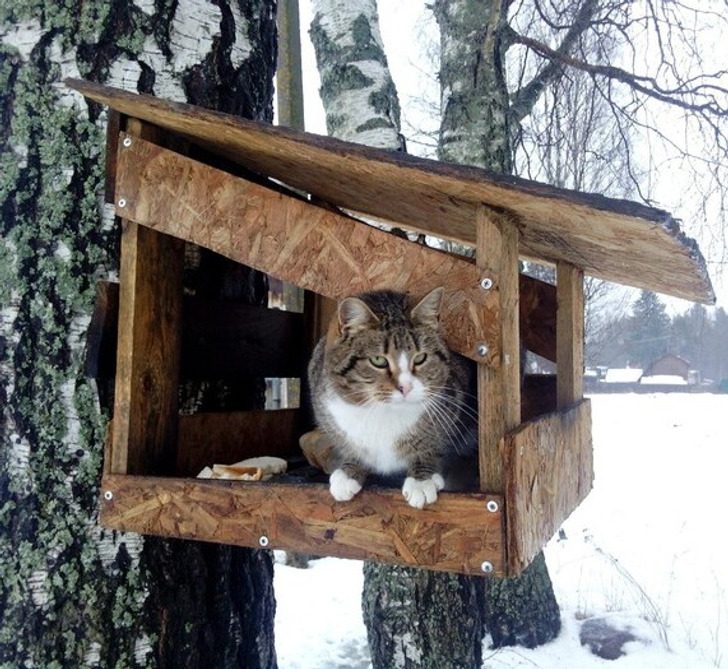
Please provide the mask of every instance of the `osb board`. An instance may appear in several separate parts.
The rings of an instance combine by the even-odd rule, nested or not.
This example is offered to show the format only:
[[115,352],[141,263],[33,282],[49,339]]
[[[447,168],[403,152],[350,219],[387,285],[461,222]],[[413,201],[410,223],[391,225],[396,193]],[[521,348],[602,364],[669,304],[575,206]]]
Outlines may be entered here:
[[507,543],[508,566],[511,573],[518,573],[529,564],[591,489],[593,478],[593,463],[591,433],[591,410],[589,400],[584,400],[567,410],[540,417],[507,434],[504,440],[504,453],[506,477]]
[[482,203],[512,213],[520,231],[521,254],[553,262],[564,261],[583,269],[588,275],[711,304],[715,299],[705,263],[695,242],[682,233],[676,220],[667,212],[631,202],[561,189],[510,176],[499,175],[477,168],[447,164],[245,120],[186,105],[135,94],[70,78],[66,84],[92,99],[129,116],[136,117],[175,132],[247,168],[310,193],[334,205],[397,223],[401,226],[469,244],[475,245],[475,211]]
[[[350,502],[335,502],[324,484],[253,483],[112,475],[107,475],[102,480],[101,525],[118,530],[260,548],[262,536],[266,547],[316,554],[370,560],[472,574],[483,574],[483,563],[490,562],[493,575],[505,575],[502,498],[485,494],[442,493],[435,504],[422,510],[414,509],[407,504],[398,490],[364,490]],[[495,502],[498,510],[488,511],[488,502]]]
[[[116,189],[118,214],[161,233],[190,241],[276,277],[334,299],[374,289],[402,290],[418,297],[441,285],[446,289],[441,315],[442,331],[451,348],[468,357],[497,365],[500,359],[500,333],[498,327],[498,277],[486,267],[480,269],[468,260],[414,243],[310,203],[239,178],[136,137],[125,136],[119,146]],[[490,291],[479,287],[483,275],[493,278],[494,286]],[[482,342],[489,348],[485,357],[476,352]]]

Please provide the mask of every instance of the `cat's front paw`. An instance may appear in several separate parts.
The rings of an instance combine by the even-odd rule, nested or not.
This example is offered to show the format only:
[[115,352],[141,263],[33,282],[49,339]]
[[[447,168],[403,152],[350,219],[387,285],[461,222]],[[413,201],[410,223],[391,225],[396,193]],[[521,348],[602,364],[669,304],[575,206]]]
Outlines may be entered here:
[[444,479],[440,474],[436,473],[428,479],[416,479],[412,477],[407,477],[402,488],[402,493],[409,505],[415,508],[422,509],[425,505],[434,503],[437,499],[437,493],[444,488]]
[[338,501],[348,501],[361,491],[362,485],[355,479],[347,475],[344,470],[339,468],[334,471],[330,476],[329,482],[331,495]]

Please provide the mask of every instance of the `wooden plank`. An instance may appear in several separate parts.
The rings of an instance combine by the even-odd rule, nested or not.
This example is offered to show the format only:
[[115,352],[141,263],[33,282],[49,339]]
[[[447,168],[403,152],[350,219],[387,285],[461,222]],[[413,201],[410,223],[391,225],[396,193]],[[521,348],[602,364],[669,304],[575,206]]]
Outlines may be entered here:
[[519,297],[520,331],[522,341],[527,349],[552,362],[556,362],[556,318],[557,310],[556,287],[552,285],[522,274],[519,277]]
[[510,574],[520,573],[539,552],[591,489],[593,478],[593,462],[591,436],[591,413],[589,400],[584,400],[571,409],[548,415],[523,425],[505,436],[504,443],[507,476],[505,489],[508,569]]
[[251,457],[266,455],[285,458],[300,453],[298,438],[305,430],[303,426],[304,415],[297,409],[283,409],[272,411],[260,410],[233,412],[200,413],[179,416],[179,431],[176,468],[174,474],[180,476],[195,476],[205,467],[214,464],[230,464]]
[[[262,536],[266,547],[314,554],[371,560],[438,570],[483,574],[482,565],[487,561],[492,567],[491,575],[504,576],[503,526],[502,498],[494,495],[441,493],[436,504],[421,510],[410,508],[398,490],[366,489],[350,502],[336,503],[324,484],[252,483],[107,475],[102,480],[101,521],[103,526],[119,530],[244,546],[259,547]],[[495,502],[498,510],[488,511],[487,502]]]
[[476,352],[477,344],[484,340],[493,342],[484,362],[492,365],[500,356],[499,341],[495,336],[498,325],[494,316],[495,293],[480,289],[478,269],[467,260],[413,243],[341,215],[230,175],[135,137],[129,146],[120,145],[117,185],[117,196],[125,200],[124,216],[142,225],[192,242],[294,284],[334,299],[370,290],[385,288],[409,292],[418,298],[439,285],[446,288],[442,318],[444,334],[451,348],[468,357],[482,359]]
[[183,251],[183,242],[139,225],[124,221],[122,230],[118,343],[117,352],[111,471],[115,473],[141,473],[152,471],[163,473],[173,465],[176,440],[179,373]]
[[[185,245],[179,240],[122,219],[118,330],[114,407],[109,472],[121,474],[136,474],[152,471],[165,474],[174,468],[177,433],[179,369],[182,313],[182,276]],[[133,118],[127,120],[128,136],[137,141],[156,134],[156,130]],[[123,211],[120,193],[115,191],[117,207]]]
[[[482,364],[478,365],[479,442],[480,490],[504,491],[503,457],[499,446],[505,432],[519,424],[521,416],[520,387],[520,354],[518,288],[518,232],[514,225],[505,224],[502,219],[486,208],[480,207],[477,218],[478,242],[476,249],[476,263],[481,273],[481,280],[490,281],[493,285],[486,290],[498,297],[500,327],[496,337],[502,351],[502,363],[491,367]],[[487,340],[482,343],[489,347],[494,343]]]
[[600,278],[707,303],[716,301],[704,260],[694,241],[682,234],[678,223],[669,213],[632,202],[566,190],[473,167],[448,164],[272,126],[78,80],[67,80],[66,84],[94,100],[176,132],[234,162],[312,194],[339,207],[387,220],[397,225],[474,246],[476,242],[475,217],[481,203],[514,213],[519,221],[521,253],[538,259],[569,262]]
[[565,263],[557,263],[557,300],[558,304],[557,321],[557,408],[566,408],[583,399],[584,335],[584,304],[583,271]]

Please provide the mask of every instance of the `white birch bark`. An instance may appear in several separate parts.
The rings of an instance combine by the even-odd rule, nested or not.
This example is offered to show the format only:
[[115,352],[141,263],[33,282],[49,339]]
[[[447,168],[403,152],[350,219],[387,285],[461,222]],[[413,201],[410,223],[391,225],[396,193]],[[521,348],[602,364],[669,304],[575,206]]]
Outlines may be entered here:
[[[95,281],[114,276],[117,231],[102,200],[105,114],[62,85],[63,78],[81,76],[136,92],[140,90],[184,101],[209,89],[208,106],[223,106],[216,90],[228,86],[232,105],[251,116],[271,117],[274,47],[273,3],[268,0],[210,3],[205,0],[122,3],[83,1],[26,3],[0,0],[0,221],[0,602],[0,664],[4,667],[153,667],[173,656],[160,650],[160,628],[153,622],[151,591],[159,598],[164,586],[151,577],[150,542],[138,536],[107,531],[97,525],[97,503],[105,425],[92,384],[83,375],[85,336],[95,292]],[[247,640],[262,668],[275,666],[269,621],[261,622]],[[185,649],[193,648],[205,607],[197,607],[195,621],[180,605],[171,624],[190,628],[174,639]],[[263,561],[249,576],[272,609],[269,574]],[[240,638],[230,637],[219,644],[243,655]],[[227,631],[236,626],[238,637],[247,633],[233,614],[224,624]],[[168,585],[169,593],[185,586],[180,582]],[[205,653],[197,648],[197,661],[205,662]],[[207,666],[229,666],[209,660]]]
[[314,44],[321,83],[320,94],[325,108],[328,133],[342,139],[381,148],[402,149],[402,139],[399,133],[400,113],[396,91],[388,69],[379,27],[379,22],[375,0],[313,0],[314,17],[310,32]]

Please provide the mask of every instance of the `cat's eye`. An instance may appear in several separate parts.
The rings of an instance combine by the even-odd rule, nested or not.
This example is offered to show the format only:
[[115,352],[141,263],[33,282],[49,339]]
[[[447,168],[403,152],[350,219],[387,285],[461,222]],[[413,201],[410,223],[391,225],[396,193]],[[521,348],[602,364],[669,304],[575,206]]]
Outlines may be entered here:
[[380,369],[384,369],[388,367],[388,359],[384,356],[379,355],[377,356],[373,356],[369,358],[369,362],[375,367]]
[[427,354],[425,353],[419,353],[413,357],[412,361],[414,365],[420,365],[424,363],[427,358]]

